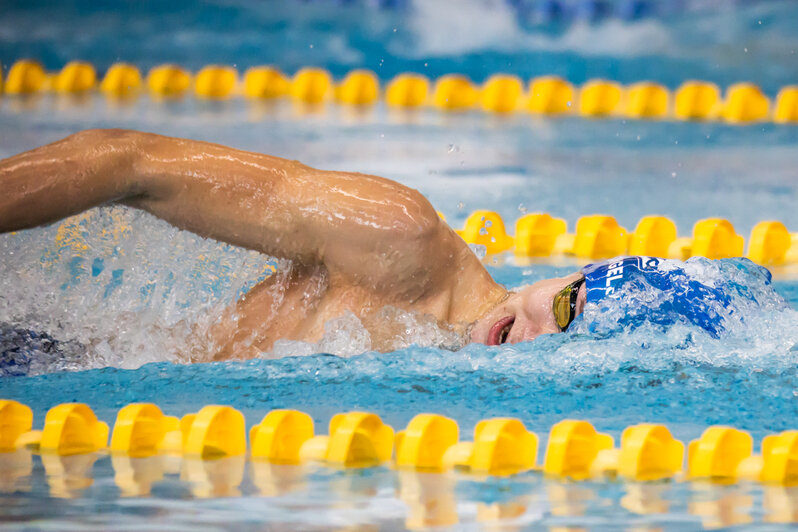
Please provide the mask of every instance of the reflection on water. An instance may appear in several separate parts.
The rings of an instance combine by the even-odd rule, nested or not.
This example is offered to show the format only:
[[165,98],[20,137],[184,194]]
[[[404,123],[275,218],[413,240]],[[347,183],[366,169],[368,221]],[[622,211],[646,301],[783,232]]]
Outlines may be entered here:
[[52,497],[69,499],[79,497],[83,491],[93,485],[94,479],[92,469],[100,455],[96,453],[65,456],[47,453],[43,453],[40,457],[47,479]]
[[269,497],[275,497],[298,491],[303,491],[306,487],[306,472],[303,466],[282,464],[274,464],[267,462],[252,459],[250,462],[251,475],[252,481],[262,496]]
[[152,485],[164,478],[165,470],[164,460],[169,457],[155,456],[140,458],[132,458],[126,455],[114,454],[111,458],[114,471],[114,480],[120,491],[120,496],[127,497],[145,496],[150,495]]
[[407,505],[408,509],[405,525],[408,529],[417,530],[433,527],[442,527],[451,526],[458,523],[457,503],[454,491],[455,482],[451,475],[410,471],[397,471],[398,482],[397,497]]
[[27,492],[31,490],[30,477],[33,467],[32,455],[30,451],[23,448],[14,452],[6,453],[0,453],[0,493]]
[[722,528],[750,523],[754,520],[750,513],[754,506],[754,498],[739,487],[697,483],[693,488],[688,505],[688,512],[693,515],[700,516],[702,525],[706,528]]
[[765,510],[764,520],[767,522],[778,523],[798,523],[798,487],[765,486],[764,490],[764,494],[762,503]]
[[[172,456],[137,458],[97,453],[63,457],[22,452],[0,454],[0,515],[12,510],[18,522],[52,523],[56,528],[91,518],[112,524],[124,520],[135,526],[139,518],[157,513],[162,526],[174,525],[177,530],[218,521],[228,527],[263,521],[287,528],[393,529],[404,528],[415,530],[478,526],[485,530],[525,530],[531,527],[566,531],[600,528],[662,530],[711,529],[758,523],[798,523],[798,488],[744,484],[713,484],[702,482],[621,483],[617,482],[554,482],[534,472],[514,477],[480,479],[457,473],[428,473],[380,468],[348,470],[270,464],[239,457],[203,461]],[[101,497],[102,507],[95,506]]]
[[180,479],[190,484],[192,494],[198,498],[223,497],[233,497],[241,494],[239,488],[244,478],[246,458],[242,455],[211,460],[204,460],[193,458],[184,458]]

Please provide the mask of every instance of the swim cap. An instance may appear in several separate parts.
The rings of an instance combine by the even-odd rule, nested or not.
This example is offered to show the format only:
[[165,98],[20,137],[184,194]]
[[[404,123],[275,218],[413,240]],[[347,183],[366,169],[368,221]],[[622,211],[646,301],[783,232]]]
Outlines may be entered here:
[[745,259],[723,259],[727,262],[704,259],[692,259],[687,262],[642,256],[620,257],[603,262],[588,265],[582,271],[585,277],[586,302],[597,304],[600,312],[609,312],[611,307],[623,307],[623,312],[615,316],[616,324],[621,327],[636,326],[645,322],[657,324],[667,327],[679,323],[691,324],[703,329],[716,338],[724,328],[724,321],[736,312],[736,306],[742,301],[757,302],[749,286],[753,282],[770,285],[771,273]]

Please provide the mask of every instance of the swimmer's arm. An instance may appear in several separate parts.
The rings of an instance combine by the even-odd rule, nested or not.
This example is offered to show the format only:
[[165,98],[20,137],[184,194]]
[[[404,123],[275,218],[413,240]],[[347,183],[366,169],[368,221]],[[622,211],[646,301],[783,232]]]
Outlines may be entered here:
[[119,202],[146,210],[176,226],[207,237],[308,264],[325,264],[333,274],[341,273],[362,284],[382,289],[411,290],[402,297],[420,297],[441,279],[451,278],[452,269],[474,261],[466,245],[439,219],[431,205],[420,193],[387,179],[354,173],[315,170],[299,163],[261,154],[241,151],[214,144],[122,130],[90,130],[0,162],[0,231],[10,231],[49,223],[97,205]]

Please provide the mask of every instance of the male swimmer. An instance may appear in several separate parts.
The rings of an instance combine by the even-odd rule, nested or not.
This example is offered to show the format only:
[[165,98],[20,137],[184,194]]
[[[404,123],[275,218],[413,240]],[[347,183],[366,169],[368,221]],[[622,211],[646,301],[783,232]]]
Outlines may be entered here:
[[[51,223],[98,205],[117,203],[144,210],[186,231],[292,261],[292,267],[278,298],[271,288],[276,276],[263,280],[235,303],[236,320],[222,320],[214,331],[220,347],[214,358],[248,358],[271,349],[277,339],[318,342],[327,321],[351,311],[369,330],[378,326],[374,316],[387,306],[432,317],[469,337],[471,341],[493,345],[531,340],[542,334],[566,331],[588,302],[604,300],[641,273],[649,272],[668,286],[671,276],[659,274],[657,259],[634,257],[597,264],[562,278],[544,280],[512,293],[494,281],[467,244],[438,217],[433,207],[419,192],[387,179],[355,173],[316,170],[297,162],[209,143],[123,130],[86,130],[51,144],[0,161],[0,233]],[[713,318],[694,304],[703,297],[721,297],[698,288],[677,304],[687,320],[714,333]],[[266,320],[266,309],[276,309]]]

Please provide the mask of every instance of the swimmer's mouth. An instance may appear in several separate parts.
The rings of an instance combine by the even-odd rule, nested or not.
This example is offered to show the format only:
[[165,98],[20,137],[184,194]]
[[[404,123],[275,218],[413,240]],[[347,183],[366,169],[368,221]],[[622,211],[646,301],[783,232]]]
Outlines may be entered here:
[[488,332],[486,345],[500,345],[506,342],[515,320],[515,316],[508,316],[495,323]]

